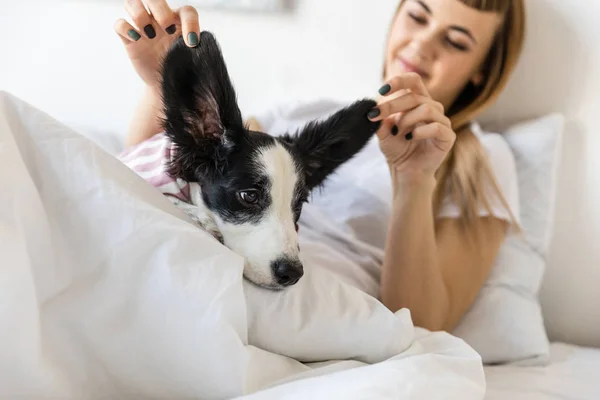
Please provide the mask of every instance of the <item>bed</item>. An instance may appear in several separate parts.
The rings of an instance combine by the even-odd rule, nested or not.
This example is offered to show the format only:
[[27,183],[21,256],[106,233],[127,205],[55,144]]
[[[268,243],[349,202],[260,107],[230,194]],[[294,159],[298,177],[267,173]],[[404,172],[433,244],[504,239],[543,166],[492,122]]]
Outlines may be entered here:
[[290,290],[279,292],[261,289],[243,279],[243,259],[191,223],[189,217],[102,147],[15,96],[0,91],[0,185],[4,188],[0,197],[0,251],[2,255],[0,323],[0,398],[100,399],[105,398],[224,398],[277,399],[284,398],[356,399],[374,396],[381,399],[455,397],[481,400],[486,387],[480,356],[465,342],[449,334],[414,328],[408,309],[393,313],[374,298],[343,282],[318,265],[318,243],[303,242],[306,270],[303,279]]
[[[600,385],[596,371],[600,364],[600,350],[552,342],[546,359],[540,356],[521,362],[482,366],[482,358],[491,357],[484,346],[480,354],[458,336],[413,328],[408,309],[392,314],[373,299],[334,280],[325,270],[309,272],[297,291],[279,298],[242,281],[240,259],[185,221],[187,217],[112,156],[122,148],[118,140],[91,131],[70,129],[42,111],[9,94],[0,92],[0,142],[8,174],[2,175],[5,190],[3,218],[14,239],[1,242],[2,253],[12,267],[5,271],[2,290],[7,304],[22,304],[2,311],[4,362],[0,362],[2,395],[34,398],[43,394],[63,398],[96,398],[134,393],[142,397],[159,395],[179,398],[196,395],[218,398],[276,399],[285,398],[371,398],[556,399],[600,399]],[[303,252],[317,254],[311,243],[303,243]],[[201,270],[191,266],[190,259],[202,264]],[[208,343],[218,350],[207,353]]]
[[[554,211],[547,222],[555,225],[550,235],[541,239],[547,265],[534,291],[540,307],[532,321],[539,329],[534,336],[524,323],[521,337],[547,336],[545,340],[533,339],[513,351],[531,352],[524,362],[499,362],[507,352],[469,338],[470,345],[456,336],[414,331],[407,313],[390,314],[360,295],[340,286],[341,298],[349,298],[369,311],[361,319],[345,320],[344,332],[356,327],[355,334],[345,337],[331,316],[344,315],[345,309],[336,303],[313,326],[303,326],[295,351],[290,351],[286,328],[300,315],[281,317],[281,305],[257,313],[268,299],[254,293],[241,281],[239,260],[218,250],[218,245],[189,228],[185,216],[109,157],[122,147],[122,134],[107,135],[106,126],[124,128],[137,97],[134,75],[124,75],[127,59],[115,57],[115,46],[104,33],[121,7],[39,5],[27,47],[21,50],[19,41],[7,41],[8,51],[23,62],[2,65],[3,89],[8,87],[23,94],[22,99],[0,91],[0,175],[4,196],[0,196],[0,247],[3,260],[0,284],[0,397],[77,399],[88,398],[238,398],[256,399],[307,398],[528,399],[600,399],[600,338],[598,246],[598,193],[597,128],[600,56],[596,42],[598,2],[542,0],[528,3],[530,28],[523,61],[503,96],[481,121],[487,126],[498,126],[554,111],[563,112],[565,129]],[[211,325],[220,320],[222,329],[202,334],[192,323],[171,323],[195,312],[194,304],[210,305],[196,287],[175,284],[190,276],[158,269],[144,253],[159,255],[182,265],[172,249],[185,247],[190,255],[198,239],[215,255],[212,271],[226,260],[232,265],[225,281],[210,280],[223,302],[213,303]],[[331,28],[331,42],[352,43],[335,54],[341,64],[364,66],[380,55],[367,44],[380,38],[387,26],[369,26],[372,35],[354,29],[365,14],[359,4],[340,11],[354,22]],[[306,93],[320,90],[331,76],[323,74],[324,81],[297,80],[304,62],[291,69],[282,58],[273,61],[272,70],[290,74],[257,76],[252,69],[237,70],[246,96],[278,93],[275,88],[288,95],[301,86]],[[299,50],[285,41],[294,39],[308,47],[322,38],[322,27],[315,23],[307,41],[303,22],[282,18],[280,26],[267,24],[259,30],[250,29],[254,21],[235,20],[253,42],[260,42],[289,25],[297,29],[299,38],[282,36],[291,57]],[[73,202],[54,209],[43,208],[42,197],[58,206],[63,193],[52,188],[57,170],[71,179],[63,183],[91,202],[85,215]],[[129,274],[125,282],[109,272],[117,265],[109,256],[134,257],[146,263],[144,286],[136,283]],[[79,277],[72,270],[44,271],[29,268],[59,256],[69,262],[86,260],[94,268]],[[123,215],[137,207],[136,217],[108,220],[93,216],[93,207],[107,207],[102,193],[110,193],[111,205]],[[241,63],[248,58],[248,47],[230,33],[230,54]],[[80,171],[104,176],[102,189],[77,184]],[[20,27],[8,20],[26,10],[14,4],[4,20],[5,38]],[[227,354],[193,353],[217,337]],[[94,247],[70,230],[75,222],[100,244]],[[46,150],[63,155],[74,147],[84,152],[72,159],[43,157]],[[92,222],[114,234],[107,243],[93,236]],[[153,218],[164,232],[161,237],[144,236]],[[213,26],[230,30],[229,16],[212,16]],[[178,295],[173,302],[157,302],[152,290]],[[75,53],[71,47],[94,33],[96,46],[83,46]],[[269,325],[261,323],[274,318],[286,322],[273,326],[283,334],[268,336]],[[116,302],[126,297],[124,282],[132,283],[136,301]],[[324,9],[320,1],[307,1],[306,16]],[[30,232],[35,240],[16,241],[5,234]],[[395,0],[375,11],[382,18],[397,6]],[[388,345],[375,348],[360,341],[366,335]],[[269,59],[273,49],[265,47],[251,57]],[[103,283],[88,298],[80,293],[94,283]],[[50,75],[67,93],[59,96],[49,82]],[[380,82],[355,82],[368,93]],[[339,333],[332,342],[322,342],[323,331]],[[505,331],[490,323],[488,333],[504,336]],[[72,122],[69,129],[53,119],[53,115]],[[353,80],[350,69],[335,82]],[[156,276],[163,278],[172,286],[156,286]],[[355,51],[358,38],[369,55]],[[167,239],[176,230],[184,243]],[[43,106],[38,109],[24,102],[30,98]],[[397,338],[381,327],[390,323]],[[72,28],[87,35],[68,36]],[[33,39],[43,33],[47,39],[38,43]],[[365,321],[371,321],[372,331],[364,331]],[[141,318],[125,323],[136,311]],[[93,74],[107,79],[92,83]],[[245,97],[246,105],[261,100]],[[111,119],[95,109],[109,110]],[[112,91],[124,88],[120,99]],[[124,229],[116,230],[110,225],[119,223]],[[78,282],[67,291],[68,281]],[[64,36],[74,41],[64,46]],[[90,55],[88,63],[78,53]],[[482,365],[482,356],[493,360]],[[50,235],[58,230],[68,236]],[[334,75],[341,69],[332,64]]]
[[502,400],[506,399],[517,400],[537,400],[564,399],[591,400],[600,398],[600,384],[598,372],[600,365],[600,350],[561,343],[552,343],[550,349],[550,357],[548,365],[536,367],[508,366],[485,366],[487,389],[486,400]]

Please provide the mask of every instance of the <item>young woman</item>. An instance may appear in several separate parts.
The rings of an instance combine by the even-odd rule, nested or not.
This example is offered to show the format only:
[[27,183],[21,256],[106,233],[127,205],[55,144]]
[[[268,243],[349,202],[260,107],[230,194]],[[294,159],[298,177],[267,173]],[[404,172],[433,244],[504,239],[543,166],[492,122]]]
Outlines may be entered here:
[[[504,239],[518,224],[518,197],[514,161],[509,148],[500,136],[482,132],[472,120],[498,97],[514,68],[522,47],[525,16],[523,0],[401,0],[388,35],[382,85],[378,105],[369,115],[371,119],[384,121],[377,137],[376,154],[370,146],[347,167],[352,179],[341,178],[325,188],[317,201],[326,211],[318,218],[305,217],[313,223],[331,214],[330,221],[343,226],[337,231],[324,225],[313,228],[325,234],[338,235],[330,243],[345,243],[349,253],[364,258],[366,253],[373,255],[368,262],[362,262],[365,281],[372,280],[376,284],[353,282],[379,298],[391,310],[410,309],[415,325],[432,330],[452,330],[472,304],[489,273]],[[182,33],[189,47],[198,45],[200,28],[197,10],[189,6],[173,11],[165,0],[128,0],[125,7],[134,25],[121,18],[115,25],[134,67],[148,88],[132,122],[126,144],[135,144],[159,132],[160,101],[157,75],[160,59],[172,41]],[[309,107],[280,108],[248,122],[256,128],[269,132],[294,128],[298,123],[332,111],[331,104],[317,103]],[[384,232],[378,240],[377,229]],[[373,227],[373,221],[379,221],[379,227]]]

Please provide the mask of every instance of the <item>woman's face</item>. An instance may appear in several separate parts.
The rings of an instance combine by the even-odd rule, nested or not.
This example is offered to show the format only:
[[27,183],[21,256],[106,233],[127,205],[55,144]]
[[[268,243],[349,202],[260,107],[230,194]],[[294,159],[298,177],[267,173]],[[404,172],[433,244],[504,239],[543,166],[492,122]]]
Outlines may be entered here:
[[408,72],[416,72],[420,74],[431,97],[448,108],[460,93],[469,81],[477,84],[484,80],[480,70],[493,43],[494,37],[502,22],[502,18],[498,13],[478,11],[467,6],[458,0],[405,0],[398,13],[391,30],[386,53],[386,80],[396,75]]

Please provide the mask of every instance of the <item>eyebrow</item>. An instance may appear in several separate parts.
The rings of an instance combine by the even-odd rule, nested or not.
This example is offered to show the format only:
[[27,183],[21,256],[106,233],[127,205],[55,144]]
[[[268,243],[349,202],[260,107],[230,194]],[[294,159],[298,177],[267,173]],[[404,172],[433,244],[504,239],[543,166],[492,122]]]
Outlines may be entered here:
[[[470,30],[464,27],[456,25],[454,25],[450,27],[450,29],[458,31],[465,34],[466,35],[476,44],[478,43],[477,42]],[[432,12],[429,6],[421,0],[415,0],[415,2],[419,4],[425,11],[427,13],[432,16]]]
[[416,2],[422,6],[428,14],[432,14],[431,10],[427,4],[420,0],[416,0]]

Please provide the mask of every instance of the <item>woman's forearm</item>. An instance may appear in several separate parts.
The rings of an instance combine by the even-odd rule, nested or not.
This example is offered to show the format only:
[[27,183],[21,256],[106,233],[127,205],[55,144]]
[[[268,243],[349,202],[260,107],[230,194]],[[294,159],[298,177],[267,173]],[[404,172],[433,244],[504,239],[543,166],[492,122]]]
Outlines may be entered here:
[[415,325],[432,330],[440,330],[444,326],[449,307],[447,291],[439,265],[432,206],[432,202],[435,186],[434,177],[423,177],[414,175],[409,178],[392,173],[394,192],[392,218],[389,229],[381,278],[381,301],[394,312],[402,308],[409,308]]
[[162,131],[162,129],[160,121],[163,115],[162,108],[162,103],[159,95],[150,88],[146,88],[130,122],[125,143],[126,146],[134,145],[147,139]]

